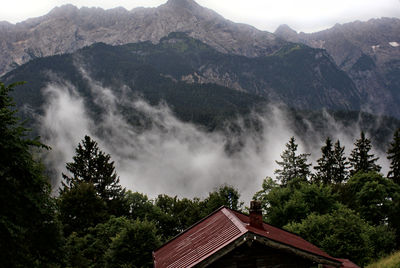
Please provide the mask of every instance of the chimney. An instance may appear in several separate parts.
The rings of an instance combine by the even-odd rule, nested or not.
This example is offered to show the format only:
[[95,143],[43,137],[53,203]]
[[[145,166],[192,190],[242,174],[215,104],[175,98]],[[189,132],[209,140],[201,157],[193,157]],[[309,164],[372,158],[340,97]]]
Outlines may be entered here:
[[263,226],[263,219],[261,205],[261,203],[262,202],[253,200],[250,204],[250,217],[249,215],[250,221],[250,226],[251,226],[258,229],[264,229]]

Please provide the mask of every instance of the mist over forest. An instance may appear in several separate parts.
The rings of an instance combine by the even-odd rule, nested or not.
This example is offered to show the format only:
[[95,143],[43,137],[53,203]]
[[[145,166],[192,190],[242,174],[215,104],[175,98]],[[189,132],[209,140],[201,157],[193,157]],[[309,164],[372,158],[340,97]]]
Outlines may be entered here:
[[[238,115],[233,119],[224,122],[223,127],[210,131],[203,126],[180,120],[165,102],[152,106],[139,95],[133,99],[126,96],[126,89],[117,90],[102,86],[100,82],[94,81],[82,70],[90,85],[91,94],[95,97],[94,102],[105,109],[99,117],[93,118],[78,90],[70,83],[63,81],[47,85],[43,90],[43,95],[48,96],[44,105],[44,112],[37,120],[43,141],[53,149],[45,154],[45,161],[57,176],[52,181],[54,192],[57,192],[61,179],[61,173],[65,172],[65,163],[71,161],[77,145],[86,134],[93,137],[105,151],[110,154],[115,164],[123,186],[135,191],[142,192],[154,197],[162,193],[184,197],[204,197],[211,191],[224,184],[231,185],[239,189],[246,204],[260,187],[264,178],[275,177],[274,172],[278,167],[276,163],[290,138],[294,136],[299,144],[299,153],[310,153],[309,162],[315,165],[317,159],[321,157],[321,147],[328,136],[334,141],[339,140],[346,149],[347,156],[353,148],[355,140],[359,138],[362,128],[356,123],[347,126],[338,121],[326,110],[323,114],[323,131],[314,128],[313,123],[304,118],[299,119],[308,127],[306,135],[296,135],[297,130],[287,108],[283,105],[266,104],[261,111],[254,111],[245,117],[251,117],[253,124],[246,124],[244,116]],[[145,128],[131,125],[121,111],[120,107],[127,107],[142,115],[148,122]],[[381,144],[372,148],[385,175],[388,170],[388,161],[385,155],[387,145]],[[370,124],[379,128],[379,119],[374,119],[378,122]],[[237,149],[230,150],[231,146]]]
[[[230,227],[240,222],[240,232],[246,229],[251,235],[230,240],[228,255],[240,264],[241,251],[251,255],[261,248],[273,254],[277,266],[283,266],[281,258],[306,261],[313,267],[327,264],[364,267],[400,249],[400,42],[400,19],[384,18],[340,24],[320,32],[298,33],[287,25],[280,25],[273,34],[248,25],[235,23],[191,0],[169,0],[157,8],[122,9],[78,8],[70,4],[55,8],[47,15],[16,24],[0,22],[0,267],[157,267],[157,251],[195,224],[202,224],[216,215],[226,218]],[[248,205],[250,200],[255,200],[261,245],[251,222]],[[191,236],[178,246],[185,249],[195,245]],[[298,242],[293,244],[289,241],[273,240],[284,233]],[[194,254],[209,254],[202,248],[193,248]],[[223,210],[234,218],[217,214]],[[167,257],[176,258],[175,251]]]

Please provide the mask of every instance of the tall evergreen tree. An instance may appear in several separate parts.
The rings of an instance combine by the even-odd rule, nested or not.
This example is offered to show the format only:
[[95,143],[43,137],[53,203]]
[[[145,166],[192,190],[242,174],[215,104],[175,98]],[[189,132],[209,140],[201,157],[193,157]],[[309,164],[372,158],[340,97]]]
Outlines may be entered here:
[[333,146],[332,141],[329,137],[326,140],[325,144],[321,149],[322,154],[321,158],[317,160],[317,166],[314,168],[318,171],[315,175],[317,181],[325,184],[340,183],[344,181],[347,177],[347,167],[348,163],[344,154],[344,147],[340,147],[340,143],[339,139]]
[[86,135],[76,149],[76,153],[73,159],[74,161],[66,164],[66,168],[72,175],[69,176],[63,173],[62,175],[65,182],[62,183],[63,187],[61,190],[61,194],[77,186],[81,183],[88,183],[93,184],[96,191],[100,198],[106,203],[108,212],[114,215],[119,216],[124,214],[124,196],[125,190],[119,183],[119,178],[115,171],[114,163],[111,159],[110,155],[105,153],[99,149],[97,142]]
[[345,147],[341,147],[340,142],[338,139],[334,146],[334,150],[333,154],[335,163],[332,175],[333,181],[336,183],[341,183],[345,181],[348,177],[348,167],[349,163],[346,158],[344,154]]
[[394,134],[393,140],[390,144],[390,146],[387,152],[387,158],[389,159],[390,163],[390,169],[388,173],[388,178],[393,180],[393,181],[399,185],[400,185],[400,129],[397,129]]
[[374,155],[369,153],[372,147],[370,140],[366,138],[364,133],[362,130],[360,137],[354,144],[355,146],[351,153],[349,158],[350,164],[352,168],[349,175],[353,175],[358,172],[364,172],[364,173],[372,171],[379,172],[382,168],[376,164],[378,157],[374,157]]
[[62,240],[59,224],[55,217],[55,203],[50,194],[50,186],[43,174],[43,167],[33,156],[32,149],[48,148],[36,140],[26,138],[28,131],[19,120],[12,100],[9,96],[9,92],[19,83],[6,86],[0,82],[0,257],[1,267],[55,267],[60,265]]
[[294,137],[291,137],[289,141],[286,145],[286,148],[281,155],[282,161],[275,161],[282,169],[276,169],[274,173],[277,175],[276,178],[281,181],[282,185],[287,185],[292,179],[298,178],[306,181],[310,173],[309,167],[312,165],[307,163],[307,157],[311,154],[302,154],[296,155],[298,144],[296,144]]
[[331,184],[333,180],[333,177],[335,162],[333,147],[332,140],[328,137],[325,142],[325,145],[321,148],[322,156],[317,161],[317,166],[314,167],[317,171],[315,175],[317,181],[323,184]]

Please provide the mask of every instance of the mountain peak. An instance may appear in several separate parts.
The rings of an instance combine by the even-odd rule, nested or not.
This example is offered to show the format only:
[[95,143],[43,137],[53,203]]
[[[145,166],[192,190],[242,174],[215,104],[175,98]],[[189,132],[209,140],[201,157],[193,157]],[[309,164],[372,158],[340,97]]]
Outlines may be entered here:
[[283,24],[279,26],[274,33],[277,36],[289,41],[293,42],[297,42],[298,40],[297,32],[291,28],[286,24]]
[[64,16],[69,16],[77,12],[79,9],[75,6],[71,4],[67,4],[53,8],[50,12],[49,15]]
[[168,6],[174,7],[177,8],[195,8],[200,6],[193,0],[168,0],[166,4]]
[[297,34],[297,32],[291,28],[286,24],[282,24],[275,30],[275,34],[281,33],[282,32],[286,33],[290,33],[294,34],[293,33]]

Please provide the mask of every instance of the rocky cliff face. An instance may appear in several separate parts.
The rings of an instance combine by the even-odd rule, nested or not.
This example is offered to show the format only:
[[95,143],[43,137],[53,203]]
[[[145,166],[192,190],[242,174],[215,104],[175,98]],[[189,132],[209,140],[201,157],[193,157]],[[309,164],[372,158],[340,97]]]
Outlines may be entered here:
[[388,113],[396,116],[400,116],[397,107],[400,100],[400,20],[393,18],[384,18],[380,19],[372,19],[366,22],[359,21],[342,25],[338,24],[330,29],[315,33],[309,34],[302,33],[298,34],[286,25],[281,25],[274,34],[288,41],[304,43],[312,47],[326,49],[338,66],[347,73],[353,80],[363,98],[366,108],[378,112]]
[[[79,70],[84,69],[97,81],[115,90],[126,87],[133,91],[145,94],[146,90],[162,95],[167,87],[173,89],[186,88],[189,93],[191,88],[213,87],[231,91],[232,96],[239,93],[275,103],[284,103],[293,108],[311,110],[329,109],[334,110],[360,110],[360,97],[351,79],[335,65],[325,50],[311,48],[305,45],[290,43],[271,56],[247,57],[219,52],[212,47],[183,33],[172,33],[155,44],[145,42],[135,43],[119,46],[112,46],[100,43],[81,49],[74,53],[36,59],[6,74],[3,78],[7,84],[22,80],[28,81],[27,87],[21,87],[21,91],[16,100],[33,100],[25,94],[33,91],[40,95],[40,89],[53,81],[54,77],[61,77],[81,90],[85,79],[80,78]],[[38,108],[43,101],[39,99],[36,103],[32,102],[30,106]],[[216,90],[212,96],[205,96],[208,101],[219,95]],[[181,96],[180,103],[193,97]],[[177,95],[171,90],[172,96]],[[228,103],[230,98],[225,95]],[[166,99],[171,98],[165,94]]]
[[222,52],[251,56],[270,54],[276,51],[286,42],[276,38],[273,34],[260,31],[251,26],[230,22],[211,10],[202,7],[192,0],[169,0],[167,3],[156,8],[140,8],[129,11],[122,8],[107,10],[96,8],[83,8],[79,9],[71,5],[54,8],[49,14],[14,25],[6,23],[0,24],[0,75],[34,58],[72,52],[80,48],[99,42],[115,45],[145,41],[156,43],[163,37],[172,32],[184,32],[195,38],[200,40]]
[[[357,22],[339,25],[327,30],[311,34],[297,33],[285,25],[278,28],[275,34],[260,31],[253,27],[228,21],[213,11],[202,7],[192,0],[169,0],[167,3],[156,8],[139,8],[128,11],[122,8],[107,10],[96,8],[78,8],[68,5],[53,9],[49,14],[14,25],[6,22],[0,22],[0,76],[35,58],[73,52],[83,47],[99,42],[116,45],[149,41],[156,45],[164,37],[173,32],[182,32],[209,45],[220,52],[252,57],[277,55],[287,47],[293,47],[289,42],[302,43],[315,48],[326,50],[329,55],[324,55],[323,59],[331,58],[353,81],[358,91],[356,95],[360,98],[363,108],[373,112],[388,114],[400,117],[400,58],[400,19],[377,19],[366,22]],[[246,92],[246,87],[237,82],[235,77],[228,73],[222,73],[218,67],[211,67],[182,78],[188,82],[204,83],[210,82]],[[271,85],[260,85],[260,80],[251,82],[272,100],[275,96],[266,94]],[[316,58],[315,73],[321,72],[318,58]],[[321,81],[315,80],[312,88],[319,89]],[[304,69],[301,65],[307,64],[303,61],[296,70]],[[297,83],[291,87],[300,87]],[[344,99],[339,102],[346,103]]]

